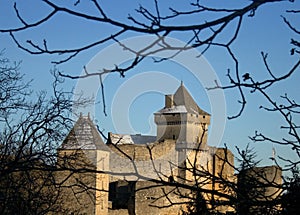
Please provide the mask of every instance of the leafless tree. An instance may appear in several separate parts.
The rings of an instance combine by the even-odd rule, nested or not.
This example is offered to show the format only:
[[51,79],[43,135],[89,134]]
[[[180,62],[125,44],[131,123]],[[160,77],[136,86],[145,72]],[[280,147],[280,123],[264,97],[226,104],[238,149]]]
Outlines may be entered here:
[[[256,12],[260,7],[278,2],[284,2],[284,0],[260,0],[250,1],[243,5],[236,8],[214,8],[203,5],[201,1],[196,1],[186,5],[187,9],[179,9],[171,7],[162,9],[159,0],[153,0],[154,9],[150,9],[140,5],[135,14],[129,14],[126,20],[120,21],[111,17],[109,11],[105,11],[101,3],[96,0],[90,1],[91,12],[81,11],[80,7],[81,1],[74,1],[74,5],[68,5],[62,6],[54,1],[44,0],[43,3],[49,7],[49,11],[40,18],[35,21],[27,21],[22,15],[22,11],[19,10],[16,2],[13,6],[20,25],[15,27],[11,27],[6,29],[0,28],[0,32],[9,34],[12,39],[19,48],[33,55],[48,54],[60,56],[60,59],[54,62],[56,64],[61,64],[73,58],[82,52],[86,51],[94,47],[107,44],[111,42],[118,42],[120,46],[124,46],[125,51],[129,51],[136,56],[125,66],[117,65],[111,68],[101,68],[97,71],[89,71],[85,70],[85,74],[79,76],[65,73],[61,73],[62,76],[74,79],[90,77],[91,76],[101,76],[108,73],[117,72],[123,77],[127,71],[135,67],[148,56],[168,50],[172,51],[171,55],[163,59],[154,59],[154,62],[160,62],[171,58],[186,50],[197,48],[201,50],[202,55],[210,48],[215,47],[222,47],[232,59],[235,65],[232,73],[227,72],[232,85],[225,88],[236,88],[241,97],[240,101],[241,107],[239,112],[230,118],[237,118],[243,111],[246,104],[246,99],[243,89],[249,85],[243,82],[243,78],[247,81],[247,74],[241,74],[239,67],[238,58],[231,47],[237,38],[241,27],[245,19],[255,16]],[[51,48],[50,43],[56,43],[45,39],[41,42],[35,41],[28,39],[24,40],[19,38],[17,34],[34,29],[46,24],[57,17],[59,14],[63,14],[74,19],[84,20],[98,25],[99,29],[106,26],[111,26],[113,30],[109,31],[103,35],[103,31],[92,42],[88,41],[82,45],[73,44],[75,48],[71,47]],[[151,42],[147,42],[138,50],[134,50],[121,43],[120,40],[128,35],[146,35],[152,35],[157,38]],[[272,79],[257,84],[262,87],[268,87],[271,83],[279,81],[290,76],[298,66],[299,62],[297,62],[292,70],[279,77],[274,78],[270,73]],[[176,37],[179,33],[184,34],[185,44],[176,46],[168,43],[167,37]],[[230,37],[225,36],[227,29],[233,27],[232,34]],[[292,53],[297,53],[297,49],[292,49]],[[293,40],[292,44],[297,45],[297,41]],[[264,61],[268,55],[263,54]],[[220,39],[224,35],[226,39]]]
[[77,104],[72,101],[72,93],[63,91],[59,88],[62,79],[57,76],[56,71],[54,71],[53,94],[48,96],[46,92],[34,92],[30,90],[29,83],[25,82],[23,76],[19,71],[19,63],[10,62],[5,56],[4,51],[1,55],[0,80],[1,78],[0,89],[1,100],[0,104],[1,109],[0,124],[0,214],[44,214],[61,210],[58,203],[60,199],[55,176],[57,170],[56,165],[56,149],[65,136],[73,122],[71,116],[72,107]]
[[[134,54],[135,58],[125,67],[118,65],[111,68],[104,68],[96,72],[85,70],[85,75],[79,76],[60,72],[60,76],[76,79],[102,75],[107,73],[116,72],[123,76],[126,72],[135,67],[148,56],[171,49],[174,53],[164,59],[154,59],[154,62],[164,61],[178,55],[182,52],[194,48],[199,48],[203,55],[210,47],[220,47],[224,49],[234,62],[234,68],[227,73],[229,84],[225,86],[213,86],[207,90],[212,90],[221,88],[226,90],[235,89],[239,94],[241,107],[238,113],[228,118],[237,118],[242,114],[246,105],[248,92],[263,96],[270,106],[261,106],[261,108],[269,112],[278,113],[286,123],[280,128],[287,131],[287,137],[279,140],[267,136],[257,131],[251,139],[255,142],[268,142],[288,146],[295,152],[296,156],[300,158],[300,147],[299,126],[296,120],[299,113],[299,103],[292,98],[286,93],[277,97],[271,96],[269,92],[273,87],[289,78],[298,71],[300,62],[297,57],[293,66],[279,75],[275,75],[268,62],[268,53],[261,52],[261,56],[268,78],[259,81],[249,73],[241,73],[239,59],[232,49],[232,45],[238,37],[240,29],[245,18],[255,16],[258,8],[276,2],[284,2],[280,0],[262,0],[250,1],[244,6],[234,9],[205,7],[199,0],[190,4],[187,10],[172,8],[166,11],[160,8],[159,1],[153,0],[154,9],[152,10],[141,5],[134,14],[128,15],[128,20],[120,21],[111,17],[97,0],[90,1],[97,12],[89,14],[80,10],[81,1],[77,1],[71,6],[61,6],[52,1],[44,0],[45,5],[49,6],[49,12],[35,22],[26,21],[16,3],[14,7],[16,16],[20,22],[20,26],[0,30],[0,32],[9,34],[19,48],[33,55],[44,54],[64,55],[54,63],[59,64],[69,61],[81,53],[94,47],[107,44],[112,41],[117,42],[126,50]],[[72,48],[64,47],[52,49],[46,39],[41,42],[29,40],[25,42],[17,36],[18,33],[37,28],[55,18],[58,14],[62,14],[95,23],[100,27],[106,25],[113,26],[114,30],[105,35],[83,45]],[[129,35],[142,35],[146,34],[155,36],[156,40],[146,44],[138,50],[133,50],[121,43],[121,39]],[[171,46],[165,38],[169,36],[173,36],[182,32],[186,38],[184,46]],[[296,168],[300,161],[283,157],[278,158],[287,163],[285,170],[290,170]],[[176,21],[190,17],[203,17],[210,17],[201,22],[197,19],[190,19],[191,23],[173,25]],[[299,56],[299,41],[293,38],[291,42],[292,46],[291,55]],[[299,36],[299,30],[287,18],[283,17],[284,21],[289,29]],[[235,26],[231,37],[225,40],[219,39],[229,27]],[[197,191],[199,187],[176,182],[175,186]],[[204,174],[198,167],[192,165],[188,171]],[[163,185],[174,186],[174,181],[163,180]],[[228,198],[228,204],[232,204],[232,197],[218,193],[224,197]],[[298,16],[299,10],[292,10],[287,12]],[[12,105],[18,105],[20,97],[12,97],[17,100]],[[214,175],[214,180],[225,181],[222,177],[217,178]],[[211,177],[209,172],[205,172],[206,177]],[[162,180],[153,182],[162,183]],[[62,125],[59,120],[57,125]],[[201,192],[206,191],[202,188]]]

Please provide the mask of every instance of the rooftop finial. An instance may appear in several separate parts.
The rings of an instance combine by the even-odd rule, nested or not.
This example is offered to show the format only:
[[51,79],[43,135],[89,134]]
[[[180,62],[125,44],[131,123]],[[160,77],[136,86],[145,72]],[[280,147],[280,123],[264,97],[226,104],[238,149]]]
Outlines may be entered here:
[[183,81],[181,79],[181,86],[183,86]]

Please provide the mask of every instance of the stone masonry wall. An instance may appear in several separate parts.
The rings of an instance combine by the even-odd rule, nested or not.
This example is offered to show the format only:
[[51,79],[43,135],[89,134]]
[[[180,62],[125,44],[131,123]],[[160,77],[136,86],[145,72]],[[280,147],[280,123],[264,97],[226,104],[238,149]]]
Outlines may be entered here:
[[[177,153],[175,149],[175,141],[171,140],[168,140],[161,143],[153,143],[148,145],[128,144],[120,145],[116,146],[110,145],[109,146],[113,152],[110,155],[110,171],[112,172],[110,179],[111,182],[126,178],[126,179],[131,181],[139,179],[142,180],[149,178],[158,178],[157,174],[161,172],[168,175],[175,171],[176,166],[171,164],[177,164]],[[141,178],[137,177],[137,175],[144,176]],[[118,173],[118,176],[114,175],[113,173]],[[123,178],[122,173],[125,173]]]

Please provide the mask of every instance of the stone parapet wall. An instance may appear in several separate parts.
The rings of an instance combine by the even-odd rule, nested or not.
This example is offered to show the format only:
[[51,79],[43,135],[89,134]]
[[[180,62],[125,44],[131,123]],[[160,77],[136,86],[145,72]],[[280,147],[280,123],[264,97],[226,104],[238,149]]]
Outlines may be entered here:
[[[109,145],[113,152],[110,155],[110,172],[112,173],[110,179],[111,182],[126,178],[128,180],[147,180],[147,178],[159,178],[158,174],[163,177],[163,174],[170,175],[175,172],[178,154],[175,147],[176,145],[174,140],[170,140],[160,143],[155,143],[147,145],[130,144],[126,144],[117,146]],[[124,174],[124,177],[121,175]]]

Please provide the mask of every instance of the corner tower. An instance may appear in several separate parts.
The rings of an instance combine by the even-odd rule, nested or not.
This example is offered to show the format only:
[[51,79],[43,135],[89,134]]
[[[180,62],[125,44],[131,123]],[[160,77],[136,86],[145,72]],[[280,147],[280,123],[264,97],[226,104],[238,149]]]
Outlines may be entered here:
[[62,203],[65,210],[70,214],[83,214],[106,215],[108,214],[108,201],[109,179],[109,175],[103,172],[109,171],[109,152],[106,147],[95,126],[89,116],[87,117],[81,115],[62,144],[57,150],[57,168],[61,170],[57,176],[58,182],[62,184],[62,187],[60,195],[67,200]]
[[210,114],[202,110],[196,103],[190,94],[184,86],[182,82],[175,94],[165,95],[165,107],[154,114],[155,122],[157,126],[157,140],[162,141],[166,139],[173,139],[178,141],[176,142],[191,143],[198,143],[205,147],[207,140],[207,129],[210,122]]

